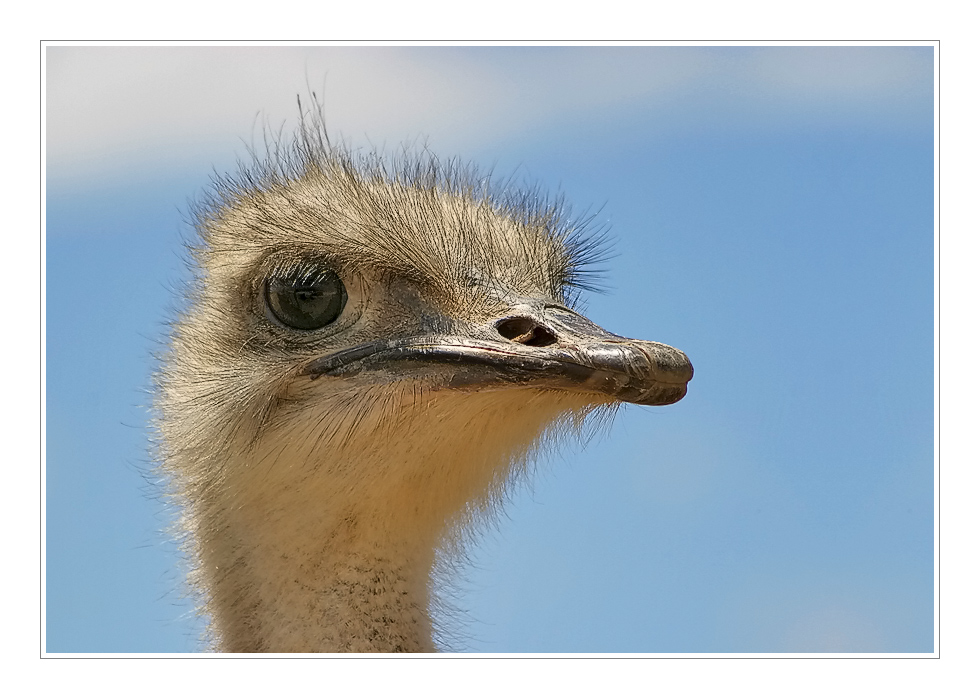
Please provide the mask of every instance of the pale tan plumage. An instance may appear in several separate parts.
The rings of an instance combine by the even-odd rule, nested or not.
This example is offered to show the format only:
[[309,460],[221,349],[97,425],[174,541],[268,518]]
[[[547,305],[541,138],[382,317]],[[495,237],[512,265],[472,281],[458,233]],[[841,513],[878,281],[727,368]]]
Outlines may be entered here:
[[423,156],[390,166],[373,156],[358,158],[327,143],[321,121],[314,119],[304,125],[292,149],[219,184],[197,215],[201,242],[193,251],[195,277],[186,309],[176,321],[158,381],[159,456],[181,509],[193,565],[192,581],[201,594],[215,649],[232,652],[433,651],[431,573],[439,551],[449,552],[472,520],[490,513],[545,435],[572,431],[592,411],[624,400],[659,405],[679,400],[692,370],[683,354],[665,346],[611,336],[570,310],[596,247],[557,207],[492,189],[478,176]]

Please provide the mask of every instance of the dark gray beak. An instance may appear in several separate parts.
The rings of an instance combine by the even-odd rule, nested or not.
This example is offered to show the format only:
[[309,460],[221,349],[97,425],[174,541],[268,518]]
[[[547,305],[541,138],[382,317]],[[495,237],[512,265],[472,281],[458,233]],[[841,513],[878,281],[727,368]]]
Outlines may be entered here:
[[321,376],[349,376],[366,372],[381,372],[395,380],[412,366],[434,369],[443,376],[447,387],[476,389],[516,385],[601,394],[629,403],[644,405],[669,405],[678,401],[687,393],[687,383],[694,377],[694,369],[686,354],[667,345],[622,337],[608,332],[586,318],[562,306],[539,303],[537,308],[523,304],[515,313],[496,320],[491,326],[466,327],[467,332],[428,334],[370,342],[329,354],[308,364],[303,372],[315,379]]
[[557,304],[518,304],[512,313],[495,321],[489,326],[460,327],[461,332],[416,335],[367,343],[327,355],[311,362],[303,372],[314,378],[322,376],[348,376],[365,372],[382,372],[395,380],[412,366],[434,369],[449,388],[474,389],[515,385],[601,394],[621,401],[644,405],[669,405],[683,398],[693,374],[692,364],[683,352],[664,344],[625,338],[608,332],[577,313]]

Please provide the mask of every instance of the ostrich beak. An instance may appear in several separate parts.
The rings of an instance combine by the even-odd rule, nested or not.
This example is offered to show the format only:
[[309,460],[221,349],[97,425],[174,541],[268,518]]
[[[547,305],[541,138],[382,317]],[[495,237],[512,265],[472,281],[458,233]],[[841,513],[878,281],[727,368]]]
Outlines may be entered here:
[[693,376],[693,366],[684,352],[664,344],[622,337],[611,333],[565,307],[550,304],[533,306],[522,304],[489,325],[464,325],[455,333],[422,334],[365,343],[320,357],[307,365],[303,372],[315,379],[321,376],[350,376],[367,372],[395,380],[418,374],[421,368],[443,387],[464,390],[487,390],[514,386],[535,387],[601,394],[617,400],[644,405],[669,405],[682,399]]

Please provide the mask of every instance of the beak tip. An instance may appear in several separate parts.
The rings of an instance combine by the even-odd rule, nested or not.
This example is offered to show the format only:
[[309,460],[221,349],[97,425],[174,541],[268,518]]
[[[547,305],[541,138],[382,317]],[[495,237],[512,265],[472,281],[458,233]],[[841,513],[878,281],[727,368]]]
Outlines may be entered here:
[[670,346],[659,343],[643,342],[635,346],[646,356],[650,371],[658,381],[673,384],[686,384],[693,378],[694,372],[693,365],[685,353]]
[[642,405],[669,405],[677,402],[686,396],[688,383],[694,376],[694,367],[685,353],[667,345],[650,342],[637,342],[633,346],[646,357],[648,370],[647,378],[640,382],[639,395],[621,398],[627,401]]

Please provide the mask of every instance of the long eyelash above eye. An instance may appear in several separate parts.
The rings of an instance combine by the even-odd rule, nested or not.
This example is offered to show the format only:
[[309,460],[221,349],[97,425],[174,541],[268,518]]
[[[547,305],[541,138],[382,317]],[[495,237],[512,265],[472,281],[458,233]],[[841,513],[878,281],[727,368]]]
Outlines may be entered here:
[[302,285],[310,285],[322,282],[334,273],[334,266],[328,260],[314,259],[305,259],[299,260],[291,259],[276,262],[266,273],[266,279],[286,279],[293,280]]
[[323,282],[335,273],[331,269],[327,268],[322,265],[310,268],[300,268],[295,271],[295,276],[291,277],[298,283],[302,285],[314,285]]

